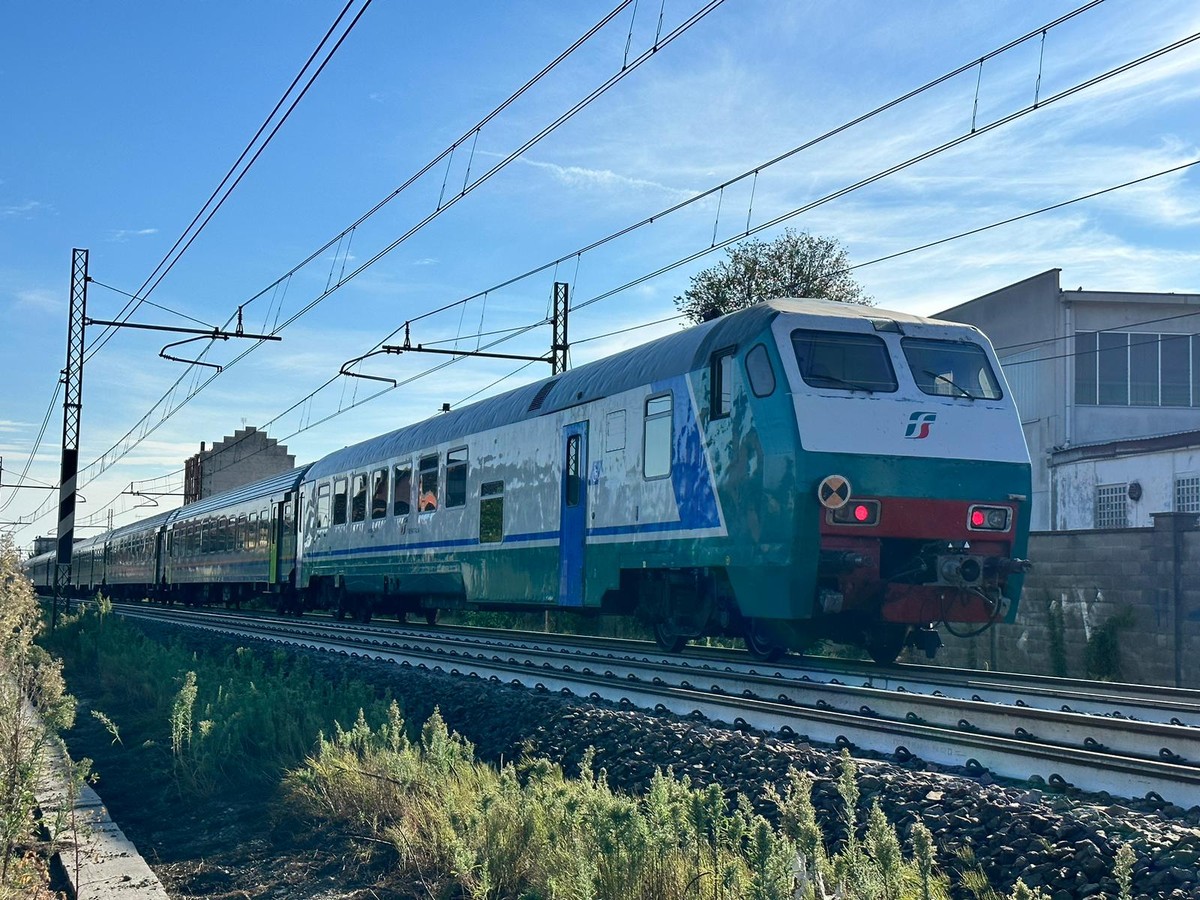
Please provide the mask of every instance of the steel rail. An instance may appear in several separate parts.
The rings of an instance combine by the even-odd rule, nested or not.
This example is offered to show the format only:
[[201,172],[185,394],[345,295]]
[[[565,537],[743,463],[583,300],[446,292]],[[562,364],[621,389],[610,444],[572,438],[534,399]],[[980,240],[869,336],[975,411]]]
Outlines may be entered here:
[[[914,756],[939,764],[1022,781],[1039,780],[1053,786],[1127,797],[1154,794],[1185,807],[1200,805],[1200,742],[1190,728],[994,704],[842,684],[815,682],[724,669],[671,666],[667,663],[561,653],[561,649],[503,647],[490,643],[471,645],[448,633],[420,634],[290,620],[174,611],[162,613],[122,606],[120,614],[312,649],[389,661],[551,691],[560,691],[689,716],[695,715],[828,744],[850,746],[904,759]],[[1185,749],[1190,757],[1173,748],[1160,754],[1164,741]],[[783,686],[788,691],[768,695]]]

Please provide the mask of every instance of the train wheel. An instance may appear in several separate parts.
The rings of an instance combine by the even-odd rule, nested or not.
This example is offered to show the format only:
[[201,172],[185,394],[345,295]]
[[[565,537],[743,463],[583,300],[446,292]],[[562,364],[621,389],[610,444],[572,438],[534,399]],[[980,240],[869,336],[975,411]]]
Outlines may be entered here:
[[867,631],[865,644],[867,652],[876,663],[883,664],[890,664],[894,662],[904,648],[908,632],[908,626],[900,623],[888,623],[884,622],[875,624]]
[[437,625],[438,611],[435,607],[430,609],[425,609],[424,616],[427,625],[432,626]]
[[669,653],[676,653],[682,650],[686,643],[686,638],[670,629],[667,623],[656,622],[653,628],[655,640],[660,649]]
[[751,618],[747,621],[744,636],[744,642],[747,650],[751,656],[760,661],[773,662],[785,655],[787,648],[776,643],[762,626],[760,619]]

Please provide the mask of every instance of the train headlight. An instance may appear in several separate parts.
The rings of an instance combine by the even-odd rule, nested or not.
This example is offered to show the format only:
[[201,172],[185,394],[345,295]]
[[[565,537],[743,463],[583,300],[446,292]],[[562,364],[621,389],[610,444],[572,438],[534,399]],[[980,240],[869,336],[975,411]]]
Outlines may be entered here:
[[1009,530],[1012,517],[1012,510],[1008,507],[1002,507],[979,505],[973,505],[968,509],[967,526],[970,531],[989,531],[1004,532]]
[[864,526],[872,526],[878,524],[880,517],[881,505],[879,500],[852,500],[837,509],[827,511],[828,521],[832,524],[841,525]]

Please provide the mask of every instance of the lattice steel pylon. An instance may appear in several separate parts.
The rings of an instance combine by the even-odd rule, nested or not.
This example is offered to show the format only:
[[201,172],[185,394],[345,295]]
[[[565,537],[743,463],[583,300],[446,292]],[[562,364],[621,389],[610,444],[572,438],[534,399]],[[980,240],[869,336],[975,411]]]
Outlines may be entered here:
[[52,627],[56,626],[61,597],[69,611],[69,590],[73,547],[79,443],[81,425],[88,259],[88,249],[73,249],[71,288],[68,326],[66,366],[62,373],[64,388],[62,453],[61,457],[56,562],[54,590]]
[[568,367],[568,360],[567,356],[569,348],[568,331],[569,305],[569,285],[565,282],[554,282],[551,355],[552,375],[560,374],[566,371]]

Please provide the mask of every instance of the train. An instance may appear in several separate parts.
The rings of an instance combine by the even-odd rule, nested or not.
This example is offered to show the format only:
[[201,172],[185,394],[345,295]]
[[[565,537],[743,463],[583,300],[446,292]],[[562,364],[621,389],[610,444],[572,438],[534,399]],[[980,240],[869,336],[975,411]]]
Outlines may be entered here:
[[[888,663],[911,645],[932,657],[941,644],[940,628],[958,637],[1015,619],[1025,572],[1030,512],[1030,462],[1017,410],[990,341],[974,327],[868,306],[813,299],[779,299],[727,314],[539,381],[338,450],[312,463],[87,539],[76,546],[70,580],[74,591],[196,604],[270,598],[282,613],[321,609],[363,621],[379,613],[434,621],[447,610],[568,610],[584,615],[632,616],[646,625],[664,651],[678,651],[690,640],[716,636],[740,638],[754,657],[768,661],[826,639],[853,645]],[[27,572],[41,590],[53,586],[53,554],[27,560]]]

